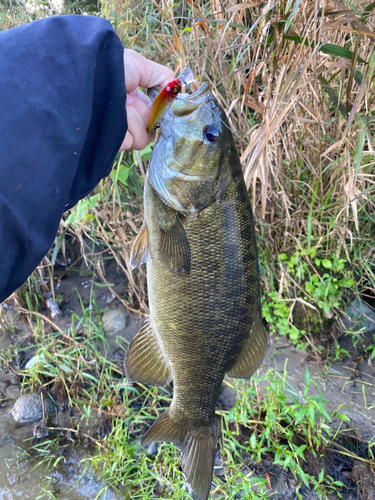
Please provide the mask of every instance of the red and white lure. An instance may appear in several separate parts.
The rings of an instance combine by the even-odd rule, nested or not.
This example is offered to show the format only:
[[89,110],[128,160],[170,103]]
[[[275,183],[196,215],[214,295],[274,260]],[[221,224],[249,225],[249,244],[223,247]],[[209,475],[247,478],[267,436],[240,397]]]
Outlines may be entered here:
[[148,119],[147,126],[147,130],[149,133],[154,131],[166,113],[181,90],[183,85],[189,85],[194,79],[194,74],[190,68],[185,68],[178,77],[167,84],[158,94],[155,98],[152,105]]

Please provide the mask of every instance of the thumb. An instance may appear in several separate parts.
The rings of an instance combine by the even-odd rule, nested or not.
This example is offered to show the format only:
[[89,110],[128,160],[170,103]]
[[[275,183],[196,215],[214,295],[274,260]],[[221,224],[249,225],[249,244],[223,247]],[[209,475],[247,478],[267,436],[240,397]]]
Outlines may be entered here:
[[156,85],[163,87],[175,78],[173,71],[169,68],[146,58],[134,50],[128,49],[124,49],[124,60],[125,82],[127,92],[131,92],[137,89],[137,87],[150,88]]

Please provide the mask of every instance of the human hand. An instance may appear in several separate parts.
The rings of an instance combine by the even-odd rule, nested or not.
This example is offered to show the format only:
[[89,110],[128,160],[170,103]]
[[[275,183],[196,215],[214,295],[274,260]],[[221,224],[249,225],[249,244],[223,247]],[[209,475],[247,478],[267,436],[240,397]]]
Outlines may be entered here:
[[151,106],[151,102],[149,98],[140,91],[137,87],[148,88],[158,85],[163,88],[168,83],[175,78],[174,74],[172,70],[164,66],[147,59],[135,51],[128,49],[124,49],[124,58],[125,82],[127,93],[126,106],[128,126],[128,130],[121,146],[120,151],[132,149],[140,150],[145,148],[155,137],[155,133],[149,134],[146,129],[147,121]]

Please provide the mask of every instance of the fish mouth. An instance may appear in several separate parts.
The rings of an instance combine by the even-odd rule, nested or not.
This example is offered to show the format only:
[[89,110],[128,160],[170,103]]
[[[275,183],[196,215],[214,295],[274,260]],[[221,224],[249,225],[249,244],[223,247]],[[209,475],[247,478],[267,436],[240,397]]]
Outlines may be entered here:
[[199,112],[198,110],[207,102],[210,97],[208,85],[204,82],[195,93],[189,94],[187,93],[179,94],[172,104],[170,108],[162,119],[159,124],[160,128],[160,132],[159,140],[161,141],[175,135],[177,125],[176,120],[187,118],[195,112]]
[[190,114],[200,107],[205,100],[205,98],[209,90],[207,83],[204,82],[197,91],[191,94],[183,93],[185,94],[179,94],[175,100],[172,104],[171,110],[174,115],[179,117],[186,116]]
[[[178,95],[174,100],[165,114],[161,119],[158,124],[160,132],[158,140],[160,143],[176,134],[176,120],[181,119],[183,120],[199,110],[203,105],[207,103],[211,96],[208,85],[204,82],[194,93],[190,94],[186,93]],[[152,88],[148,93],[151,101],[158,96],[158,88],[154,93]]]
[[147,124],[147,132],[153,132],[158,126],[162,127],[162,123],[164,120],[164,125],[175,117],[183,117],[190,114],[200,107],[208,91],[208,87],[206,83],[203,83],[196,92],[190,94],[186,93],[177,95],[170,95],[173,81],[163,89],[157,86],[149,89],[147,93],[152,103]]

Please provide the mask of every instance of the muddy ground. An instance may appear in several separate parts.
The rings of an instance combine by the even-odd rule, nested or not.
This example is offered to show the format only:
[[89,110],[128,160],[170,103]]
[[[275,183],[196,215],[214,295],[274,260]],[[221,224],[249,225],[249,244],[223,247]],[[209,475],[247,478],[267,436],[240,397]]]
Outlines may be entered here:
[[[318,381],[318,386],[311,389],[317,394],[322,390],[327,401],[328,411],[332,411],[342,404],[344,408],[340,411],[350,418],[344,425],[347,429],[346,442],[341,441],[337,444],[365,459],[367,451],[366,442],[375,439],[375,370],[362,351],[354,349],[349,337],[342,336],[339,340],[340,347],[350,352],[350,357],[340,362],[322,361],[310,353],[298,351],[283,339],[271,338],[267,356],[261,369],[262,373],[272,366],[281,371],[287,362],[287,370],[295,390],[303,392],[306,365]],[[52,474],[40,467],[35,470],[37,459],[26,451],[39,440],[33,436],[34,425],[18,425],[9,412],[20,395],[20,381],[6,369],[0,372],[0,500],[53,498],[46,493],[40,493],[48,478],[48,490],[57,498],[63,500],[79,500],[95,498],[102,486],[89,473],[80,478],[82,467],[79,462],[90,454],[90,446],[83,441],[80,446],[68,446],[59,451],[64,459]],[[308,458],[306,468],[311,475],[318,475],[324,466],[331,476],[345,485],[341,492],[345,499],[375,500],[375,481],[373,472],[367,463],[339,453],[333,449],[318,459]],[[63,330],[70,325],[72,310],[79,315],[82,311],[79,295],[85,307],[89,306],[91,278],[84,274],[60,270],[60,277],[55,290],[61,298],[61,317],[53,320]],[[260,465],[249,461],[249,472],[269,479],[271,497],[276,500],[296,500],[296,482],[291,474],[272,464],[272,457],[266,457]],[[27,334],[28,327],[10,299],[2,310],[2,314],[13,322],[13,331],[3,325],[0,331],[0,349],[3,353]],[[122,361],[123,351],[119,350],[116,336],[130,341],[143,323],[145,317],[132,313],[125,321],[125,327],[107,336],[110,358]],[[118,299],[105,288],[94,285],[96,299],[100,308],[118,312],[124,319],[127,315]],[[119,297],[126,291],[126,280],[113,261],[106,264],[106,277]],[[58,412],[53,425],[63,428],[68,427],[72,419],[79,417],[77,408]],[[235,393],[225,386],[219,399],[218,407],[228,410],[235,404]],[[93,419],[90,423],[91,428],[83,428],[81,432],[96,433],[101,421]],[[318,498],[315,493],[304,488],[300,492],[303,498],[311,500]],[[30,350],[21,356],[19,364],[24,365],[35,354]],[[106,495],[107,500],[122,498],[111,492]],[[109,320],[118,321],[117,312]],[[49,315],[47,308],[42,314]]]

